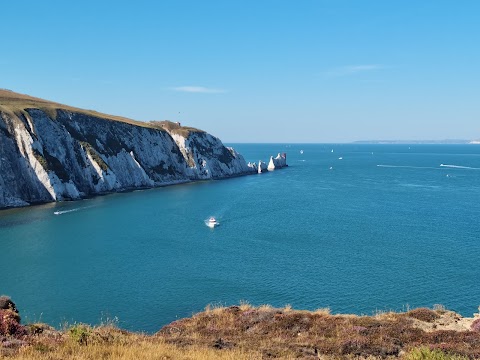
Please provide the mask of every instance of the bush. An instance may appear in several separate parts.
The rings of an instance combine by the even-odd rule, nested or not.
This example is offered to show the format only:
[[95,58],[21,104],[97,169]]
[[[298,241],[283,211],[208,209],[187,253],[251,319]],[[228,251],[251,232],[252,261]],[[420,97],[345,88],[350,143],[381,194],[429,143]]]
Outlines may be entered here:
[[0,296],[0,310],[8,310],[8,309],[13,311],[16,313],[18,313],[18,311],[15,304],[14,303],[8,296]]
[[410,351],[405,357],[406,360],[467,360],[469,358],[457,355],[453,355],[445,353],[440,350],[436,349],[433,350],[427,347],[420,347],[422,348],[417,348]]
[[18,337],[26,334],[26,330],[20,323],[20,316],[15,312],[9,309],[8,310],[0,309],[0,336],[11,336]]
[[430,309],[426,308],[419,308],[410,311],[406,313],[408,317],[412,317],[421,321],[428,322],[433,322],[438,318],[440,317],[436,312]]
[[473,331],[480,332],[480,319],[476,319],[476,321],[475,319],[471,325],[471,330]]
[[90,327],[86,325],[82,324],[77,324],[79,325],[72,326],[68,331],[71,339],[78,343],[82,345],[87,345],[88,341],[88,339],[90,336],[92,331]]

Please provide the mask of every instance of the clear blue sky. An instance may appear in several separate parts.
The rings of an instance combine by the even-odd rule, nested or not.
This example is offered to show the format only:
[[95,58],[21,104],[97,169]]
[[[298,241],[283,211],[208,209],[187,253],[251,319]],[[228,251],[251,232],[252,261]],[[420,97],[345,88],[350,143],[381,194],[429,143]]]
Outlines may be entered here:
[[205,129],[226,142],[341,142],[365,139],[409,139],[480,138],[480,0],[352,1],[334,0],[251,0],[67,1],[16,1],[2,1],[0,8],[0,87],[80,107],[142,120],[180,120],[184,124]]

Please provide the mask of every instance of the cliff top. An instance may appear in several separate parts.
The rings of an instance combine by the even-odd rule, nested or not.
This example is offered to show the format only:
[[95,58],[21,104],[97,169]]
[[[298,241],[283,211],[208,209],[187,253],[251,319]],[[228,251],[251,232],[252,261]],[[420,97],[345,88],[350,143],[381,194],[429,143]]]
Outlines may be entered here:
[[57,110],[63,110],[80,113],[87,115],[112,121],[117,121],[143,127],[158,129],[186,136],[191,132],[204,132],[194,128],[181,126],[180,124],[168,121],[160,121],[142,122],[119,116],[106,114],[92,110],[82,109],[39,98],[24,94],[17,93],[6,89],[0,89],[0,111],[4,111],[9,113],[18,114],[23,112],[27,109],[40,109],[50,116],[50,118],[55,119],[57,115]]
[[313,311],[294,310],[288,306],[284,308],[273,308],[269,306],[253,307],[247,304],[236,306],[211,308],[187,318],[180,319],[164,327],[154,335],[130,333],[115,327],[115,322],[94,327],[83,324],[77,324],[59,331],[44,324],[20,325],[20,315],[12,309],[0,310],[0,357],[3,350],[13,360],[39,359],[47,357],[53,359],[90,359],[95,358],[114,359],[156,359],[160,358],[179,359],[256,359],[270,358],[293,359],[363,359],[452,360],[466,360],[480,357],[480,315],[476,313],[474,318],[465,318],[440,306],[434,309],[420,308],[403,313],[386,312],[371,316],[341,315],[331,315],[328,309]]
[[181,135],[185,137],[186,137],[192,132],[200,132],[204,133],[204,131],[191,127],[187,127],[183,126],[178,122],[174,122],[166,120],[162,121],[151,121],[148,123],[152,126],[164,129],[170,133]]
[[39,109],[48,114],[51,118],[56,119],[56,110],[63,110],[81,113],[87,115],[114,121],[118,121],[144,127],[152,127],[149,123],[137,121],[127,118],[119,116],[106,114],[91,110],[87,110],[74,107],[39,98],[24,94],[17,93],[6,89],[0,89],[0,109],[8,112],[15,113],[23,112],[27,109]]

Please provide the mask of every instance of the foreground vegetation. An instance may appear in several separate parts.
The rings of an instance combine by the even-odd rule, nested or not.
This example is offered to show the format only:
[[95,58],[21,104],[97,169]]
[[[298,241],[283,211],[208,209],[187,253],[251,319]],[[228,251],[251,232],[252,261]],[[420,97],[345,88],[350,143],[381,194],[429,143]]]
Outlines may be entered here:
[[386,358],[455,360],[480,358],[480,317],[467,319],[442,308],[430,309],[422,308],[403,313],[385,313],[374,316],[332,315],[326,309],[313,312],[293,310],[288,307],[281,309],[264,306],[256,308],[246,304],[238,306],[210,308],[192,317],[176,321],[164,327],[154,335],[132,333],[119,329],[111,324],[94,327],[80,324],[58,331],[44,324],[21,325],[19,316],[13,303],[6,305],[6,298],[0,298],[0,357],[12,359],[180,359],[251,359],[274,358],[295,359]]

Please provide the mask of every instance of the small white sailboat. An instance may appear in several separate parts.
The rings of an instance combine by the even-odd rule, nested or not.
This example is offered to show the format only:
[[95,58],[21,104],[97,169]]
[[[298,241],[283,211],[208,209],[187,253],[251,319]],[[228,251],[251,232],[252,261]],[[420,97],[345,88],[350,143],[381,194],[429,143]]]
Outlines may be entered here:
[[340,157],[337,159],[342,160],[343,160],[343,157]]
[[305,152],[302,150],[300,150],[300,154],[303,154]]
[[214,218],[216,217],[210,217],[209,219],[205,221],[206,225],[211,228],[215,228],[215,227],[220,225],[218,221]]
[[332,153],[335,151],[332,149],[331,152]]

